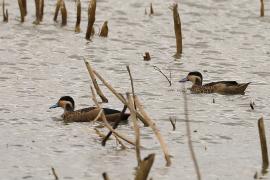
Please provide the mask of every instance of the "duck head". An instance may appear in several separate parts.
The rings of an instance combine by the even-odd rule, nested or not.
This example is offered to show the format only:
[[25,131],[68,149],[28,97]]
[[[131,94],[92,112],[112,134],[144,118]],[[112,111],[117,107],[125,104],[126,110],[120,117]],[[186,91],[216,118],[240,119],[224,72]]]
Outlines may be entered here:
[[186,77],[179,81],[179,82],[183,82],[190,81],[194,84],[192,85],[197,85],[201,86],[202,84],[203,78],[201,73],[196,71],[192,72],[191,72],[186,76],[188,77]]
[[72,97],[68,96],[64,96],[60,98],[56,104],[52,105],[49,109],[60,107],[61,107],[66,111],[74,111],[75,107],[75,103]]

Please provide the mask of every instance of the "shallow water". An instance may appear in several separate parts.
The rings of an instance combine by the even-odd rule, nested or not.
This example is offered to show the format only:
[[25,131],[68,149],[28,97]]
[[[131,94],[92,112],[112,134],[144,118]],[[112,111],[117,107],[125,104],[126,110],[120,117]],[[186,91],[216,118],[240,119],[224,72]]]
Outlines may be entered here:
[[[49,106],[57,101],[60,96],[70,95],[75,99],[77,108],[82,108],[93,104],[90,98],[89,77],[82,58],[86,57],[100,74],[121,92],[131,91],[129,79],[125,66],[129,64],[134,77],[135,89],[150,115],[155,119],[168,145],[172,159],[172,166],[167,169],[158,143],[150,130],[142,127],[143,157],[151,153],[156,153],[156,158],[150,176],[156,179],[196,179],[195,173],[188,148],[185,127],[184,107],[182,91],[192,84],[183,85],[177,82],[181,77],[185,77],[188,71],[197,70],[203,73],[205,82],[224,80],[236,80],[240,82],[252,82],[244,95],[226,96],[214,94],[204,95],[187,94],[193,143],[203,179],[213,180],[220,179],[252,179],[256,171],[260,171],[261,157],[257,126],[257,119],[264,115],[267,135],[269,138],[269,116],[270,84],[269,63],[270,21],[267,10],[263,19],[259,17],[259,1],[231,1],[209,0],[202,2],[183,0],[179,6],[183,30],[184,53],[181,59],[174,59],[175,47],[172,13],[169,8],[174,1],[166,1],[158,0],[153,3],[155,16],[144,15],[144,10],[149,7],[149,3],[142,0],[119,1],[113,0],[98,1],[95,28],[97,32],[105,20],[109,20],[109,38],[101,38],[96,35],[90,43],[84,39],[86,26],[87,0],[83,1],[82,27],[83,32],[78,34],[73,33],[75,22],[75,10],[74,1],[66,0],[68,11],[68,26],[62,28],[59,24],[52,21],[55,5],[54,1],[45,2],[44,22],[39,27],[32,24],[35,12],[33,2],[28,2],[28,15],[25,23],[20,24],[17,1],[10,0],[7,6],[10,18],[8,23],[0,22],[0,90],[1,94],[0,111],[0,137],[0,176],[4,179],[52,179],[51,167],[55,168],[60,179],[101,179],[102,172],[106,171],[112,179],[133,179],[136,158],[134,149],[120,150],[113,140],[108,142],[106,147],[102,147],[91,125],[87,123],[74,123],[67,125],[58,120],[62,111],[61,109],[48,110]],[[104,88],[102,89],[111,102],[105,106],[122,108],[121,103]],[[169,87],[166,79],[152,67],[157,65],[167,74],[172,73],[173,86]],[[119,130],[133,138],[132,125],[122,125]],[[177,118],[176,131],[172,131],[169,116]],[[151,62],[144,62],[142,56],[148,50],[152,56]],[[251,100],[255,102],[255,110],[250,109],[249,104]],[[269,3],[265,1],[265,7],[270,7]]]

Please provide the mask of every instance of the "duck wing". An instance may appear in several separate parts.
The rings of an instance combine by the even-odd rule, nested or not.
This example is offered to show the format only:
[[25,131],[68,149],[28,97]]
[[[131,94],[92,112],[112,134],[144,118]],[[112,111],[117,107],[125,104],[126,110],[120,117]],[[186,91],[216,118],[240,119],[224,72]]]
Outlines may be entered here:
[[228,86],[236,86],[239,84],[235,81],[220,81],[216,82],[213,82],[202,85],[207,87],[208,86],[214,86],[218,84],[222,84]]
[[[113,109],[107,108],[103,108],[105,114],[108,115],[106,114],[111,114],[120,113],[120,111]],[[97,108],[93,106],[94,107],[92,107],[85,108],[81,109],[75,111],[79,113],[84,113],[89,112]]]

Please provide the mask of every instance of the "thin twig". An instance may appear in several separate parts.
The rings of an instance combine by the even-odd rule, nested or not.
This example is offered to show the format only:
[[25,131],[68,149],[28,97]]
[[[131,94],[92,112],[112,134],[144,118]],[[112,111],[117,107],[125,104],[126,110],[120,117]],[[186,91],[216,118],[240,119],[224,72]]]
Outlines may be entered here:
[[177,130],[176,129],[176,119],[173,120],[171,117],[169,119],[173,127],[173,131]]
[[[170,79],[172,78],[169,79],[162,71],[159,67],[155,66],[153,66],[155,70],[156,70],[162,74],[167,80],[169,82],[169,86],[173,85],[172,84],[171,80]],[[171,74],[170,72],[170,76],[171,78]]]
[[192,143],[191,132],[189,121],[188,108],[187,100],[187,96],[185,91],[183,91],[184,97],[184,107],[186,123],[186,127],[188,142],[189,149],[191,154],[192,159],[194,164],[197,177],[198,180],[201,180],[201,176],[199,167],[193,147]]
[[55,180],[58,180],[59,179],[57,174],[54,168],[52,166],[51,168],[52,172],[55,178]]

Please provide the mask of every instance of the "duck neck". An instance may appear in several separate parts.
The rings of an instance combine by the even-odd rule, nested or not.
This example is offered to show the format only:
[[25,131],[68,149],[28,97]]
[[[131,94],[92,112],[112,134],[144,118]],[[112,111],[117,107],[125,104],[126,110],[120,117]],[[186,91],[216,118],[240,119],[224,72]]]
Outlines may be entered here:
[[202,86],[202,81],[198,78],[197,77],[193,83],[193,86]]
[[72,105],[68,103],[65,105],[64,112],[70,112],[74,111],[74,109]]

